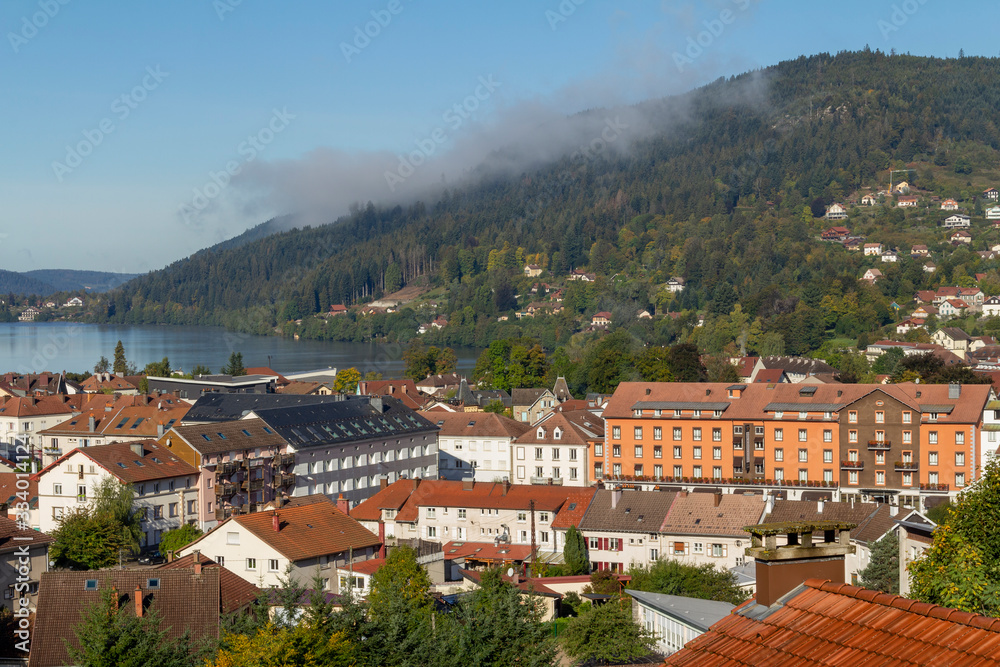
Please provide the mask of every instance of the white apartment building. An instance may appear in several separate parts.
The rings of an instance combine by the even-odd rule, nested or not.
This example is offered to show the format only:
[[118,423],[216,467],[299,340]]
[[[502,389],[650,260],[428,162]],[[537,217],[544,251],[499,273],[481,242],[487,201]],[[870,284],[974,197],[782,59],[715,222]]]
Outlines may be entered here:
[[587,456],[591,442],[603,441],[603,420],[586,410],[570,412],[553,411],[544,416],[513,442],[514,454],[511,472],[511,480],[518,484],[550,484],[580,487],[589,485]]
[[438,427],[439,475],[440,479],[459,480],[471,478],[478,482],[497,482],[509,478],[511,469],[511,442],[531,429],[529,425],[495,413],[477,412],[469,413],[421,412],[420,415]]

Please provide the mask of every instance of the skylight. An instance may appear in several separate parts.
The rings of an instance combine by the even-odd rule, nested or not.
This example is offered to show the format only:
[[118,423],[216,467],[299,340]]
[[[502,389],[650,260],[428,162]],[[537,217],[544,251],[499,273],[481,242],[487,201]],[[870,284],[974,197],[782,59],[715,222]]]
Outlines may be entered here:
[[205,441],[211,441],[210,437],[206,434],[203,433],[202,436]]
[[155,457],[152,457],[152,461],[157,464],[162,464],[162,461]]
[[129,420],[129,417],[125,417],[119,422],[115,428],[118,429],[122,429]]
[[139,467],[144,467],[145,465],[142,461],[138,460],[135,460],[134,463]]
[[268,434],[272,434],[272,430],[269,428],[265,426],[266,427],[262,427],[264,432]]
[[122,468],[126,468],[126,464],[122,462],[118,462],[117,465]]
[[245,429],[242,429],[241,431],[245,436],[250,437],[251,437],[251,435],[249,431]]
[[145,419],[146,418],[140,417],[135,421],[130,428],[130,430],[133,430],[137,428]]
[[219,432],[217,432],[216,435],[217,435],[223,440],[227,439],[225,435],[223,433]]

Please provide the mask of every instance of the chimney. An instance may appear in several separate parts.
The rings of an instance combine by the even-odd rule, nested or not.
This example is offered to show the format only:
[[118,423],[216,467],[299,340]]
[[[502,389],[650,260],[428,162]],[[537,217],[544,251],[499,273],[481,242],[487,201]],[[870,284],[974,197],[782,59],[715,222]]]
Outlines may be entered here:
[[380,544],[379,549],[379,558],[386,558],[385,539],[385,525],[383,521],[379,521],[379,533],[378,535]]
[[130,444],[130,448],[136,456],[143,457],[144,453],[143,446],[141,442],[135,442]]
[[96,422],[95,418],[92,414],[88,419],[88,429],[90,433],[94,432],[96,427]]
[[508,477],[504,477],[502,484],[502,496],[506,496],[509,491],[511,487],[511,484]]
[[138,619],[143,617],[143,598],[142,591],[141,587],[137,584],[135,590],[133,594],[135,609],[135,615]]
[[621,488],[612,490],[612,496],[611,503],[612,509],[616,509],[617,505],[621,499],[623,492]]
[[817,511],[818,515],[823,513],[824,505],[824,501],[822,500],[818,500],[817,503]]
[[961,390],[961,384],[957,383],[949,383],[948,396],[949,400],[955,400],[960,398]]
[[381,396],[371,396],[369,400],[371,406],[376,412],[380,413],[384,412],[384,405],[383,400]]
[[[855,552],[855,548],[850,542],[850,531],[857,524],[831,521],[762,524],[745,528],[751,535],[751,547],[746,550],[746,554],[756,559],[756,603],[765,607],[770,607],[809,578],[825,579],[833,583],[845,583],[845,555]],[[787,535],[787,545],[777,546],[777,535]]]
[[388,479],[385,475],[381,476],[379,481],[380,483],[380,489],[386,489],[388,486]]
[[765,515],[769,515],[773,513],[774,509],[775,497],[773,492],[766,494],[765,505]]
[[349,515],[350,509],[350,501],[343,498],[343,494],[339,494],[337,501],[337,508],[346,515]]
[[277,509],[281,509],[284,503],[284,498],[282,494],[278,493],[275,498],[274,502]]
[[722,498],[722,493],[718,492],[713,494],[713,507],[717,508],[720,506]]
[[420,482],[420,478],[415,476],[412,480],[412,490],[415,491],[418,489]]
[[275,532],[280,532],[280,519],[278,514],[276,510],[275,510],[272,516],[272,527]]
[[194,550],[193,554],[194,566],[194,576],[200,576],[202,571],[202,564],[200,560],[200,550]]
[[157,426],[157,438],[161,438],[164,434],[164,424],[162,423],[158,423]]
[[890,504],[889,507],[889,511],[890,517],[895,517],[898,515],[899,511],[899,506],[897,505]]

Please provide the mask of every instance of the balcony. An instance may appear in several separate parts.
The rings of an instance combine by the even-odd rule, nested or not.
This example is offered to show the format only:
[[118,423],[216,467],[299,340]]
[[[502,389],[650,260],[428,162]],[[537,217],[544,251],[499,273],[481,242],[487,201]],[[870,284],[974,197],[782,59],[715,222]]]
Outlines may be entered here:
[[845,470],[853,470],[860,471],[864,469],[864,461],[841,461],[841,468]]
[[274,464],[278,466],[283,466],[294,465],[295,461],[295,458],[294,454],[283,454],[274,457]]
[[220,464],[219,465],[217,471],[218,475],[230,475],[236,472],[238,468],[237,464],[234,462],[225,462]]
[[215,485],[215,492],[217,497],[228,497],[233,495],[236,490],[233,484],[227,483],[224,483]]
[[869,440],[867,448],[870,451],[888,451],[891,447],[891,441],[885,440]]
[[917,472],[919,469],[917,462],[898,462],[898,461],[894,463],[894,470],[897,472]]
[[295,476],[291,474],[280,474],[274,476],[274,484],[279,487],[284,487],[294,485],[295,480]]
[[920,491],[943,492],[948,492],[950,489],[950,484],[920,483]]
[[263,489],[264,485],[263,480],[253,480],[249,481],[249,491],[255,491]]
[[563,478],[539,477],[534,476],[530,478],[530,484],[535,485],[563,485]]

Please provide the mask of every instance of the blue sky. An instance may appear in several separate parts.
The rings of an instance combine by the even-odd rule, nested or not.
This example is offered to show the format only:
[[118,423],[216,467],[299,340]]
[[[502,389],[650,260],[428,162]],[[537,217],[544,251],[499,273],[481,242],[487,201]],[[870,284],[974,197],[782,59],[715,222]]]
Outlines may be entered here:
[[[587,109],[625,104],[687,90],[701,83],[808,54],[870,48],[937,56],[996,55],[1000,50],[988,29],[975,29],[975,17],[992,15],[995,3],[923,0],[810,3],[772,0],[716,0],[696,3],[583,0],[468,2],[405,0],[342,2],[235,0],[175,0],[169,3],[66,0],[5,0],[0,7],[0,269],[70,268],[138,272],[155,269],[299,205],[300,200],[322,191],[324,215],[333,220],[352,201],[404,196],[387,187],[385,172],[397,168],[397,155],[424,144],[442,172],[471,166],[483,145],[497,146],[516,127]],[[439,178],[438,169],[427,166],[420,178]]]

